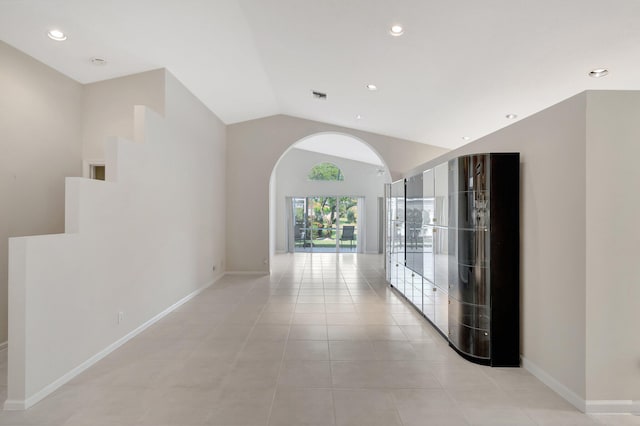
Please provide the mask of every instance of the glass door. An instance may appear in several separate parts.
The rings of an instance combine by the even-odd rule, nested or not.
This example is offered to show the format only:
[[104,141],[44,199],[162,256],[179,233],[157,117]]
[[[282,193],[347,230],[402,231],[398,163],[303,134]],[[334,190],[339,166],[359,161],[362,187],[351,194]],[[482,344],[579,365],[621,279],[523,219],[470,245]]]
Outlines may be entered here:
[[336,239],[337,205],[337,197],[310,197],[310,215],[312,235],[312,247],[314,252],[336,252]]
[[339,251],[356,252],[358,245],[358,238],[357,234],[358,226],[358,198],[352,197],[339,197],[339,216],[338,214],[339,237],[338,241]]
[[358,197],[312,196],[307,197],[292,197],[292,205],[294,252],[357,252],[358,244]]
[[308,213],[308,198],[294,197],[292,200],[293,233],[294,249],[295,252],[311,251],[311,228]]

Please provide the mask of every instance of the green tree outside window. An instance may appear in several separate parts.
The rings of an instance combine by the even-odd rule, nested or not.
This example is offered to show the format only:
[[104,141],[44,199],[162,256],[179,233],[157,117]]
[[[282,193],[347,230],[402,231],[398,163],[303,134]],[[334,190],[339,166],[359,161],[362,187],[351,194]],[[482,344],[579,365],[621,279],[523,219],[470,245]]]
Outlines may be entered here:
[[343,181],[344,177],[340,169],[336,165],[331,163],[326,162],[318,164],[312,168],[308,176],[309,180],[328,181]]

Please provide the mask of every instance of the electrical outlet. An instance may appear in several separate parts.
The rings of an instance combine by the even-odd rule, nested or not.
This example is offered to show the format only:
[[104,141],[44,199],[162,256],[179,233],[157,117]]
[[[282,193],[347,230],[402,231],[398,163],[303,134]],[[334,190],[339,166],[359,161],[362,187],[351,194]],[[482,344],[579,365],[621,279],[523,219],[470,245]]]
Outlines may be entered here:
[[121,312],[118,312],[117,320],[118,324],[122,323],[124,320],[124,312],[120,311]]

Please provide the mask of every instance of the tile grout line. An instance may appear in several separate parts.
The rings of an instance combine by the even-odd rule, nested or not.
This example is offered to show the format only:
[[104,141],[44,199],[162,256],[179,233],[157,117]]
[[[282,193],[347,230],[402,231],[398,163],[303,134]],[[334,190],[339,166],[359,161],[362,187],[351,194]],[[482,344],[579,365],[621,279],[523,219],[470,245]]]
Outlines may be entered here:
[[[298,304],[298,299],[301,286],[297,287],[296,302],[294,305],[294,309],[290,319],[289,320],[289,327],[285,341],[285,345],[283,349],[282,357],[280,362],[280,366],[276,377],[276,381],[272,398],[267,419],[266,426],[270,425],[274,407],[276,396],[278,393],[278,387],[284,364],[286,352],[291,332],[291,328],[295,314],[296,308]],[[278,283],[279,285],[282,280],[282,276],[278,282]]]
[[[333,363],[331,355],[331,347],[329,338],[328,323],[328,319],[326,309],[326,298],[325,300],[325,328],[327,339],[327,346],[329,358],[329,365],[331,385],[331,393],[333,412],[333,424],[336,425],[337,423],[337,416],[335,400],[335,393],[334,391],[335,387],[333,371]],[[323,288],[324,286],[324,279],[323,281]],[[340,278],[343,280],[345,278]]]
[[[395,396],[393,390],[389,390],[389,396],[393,404],[395,414],[397,419],[400,423],[400,426],[404,426],[404,422],[398,408]],[[406,334],[396,323],[395,319],[392,314],[392,325],[397,326],[402,334],[407,340],[405,341],[410,342]],[[369,286],[373,289],[367,278],[365,278]],[[376,350],[374,345],[374,354]]]
[[[237,367],[240,360],[240,356],[246,347],[253,332],[257,324],[258,320],[263,314],[266,307],[266,303],[265,303],[256,319],[253,323],[249,332],[246,337],[243,341],[242,345],[238,351],[230,365],[230,369],[228,373],[230,373]],[[223,391],[229,383],[229,375],[227,374],[217,392],[219,397],[223,395]],[[242,303],[241,303],[254,288],[256,288],[256,283],[248,289],[240,300],[235,304],[235,308],[234,310],[238,308]]]

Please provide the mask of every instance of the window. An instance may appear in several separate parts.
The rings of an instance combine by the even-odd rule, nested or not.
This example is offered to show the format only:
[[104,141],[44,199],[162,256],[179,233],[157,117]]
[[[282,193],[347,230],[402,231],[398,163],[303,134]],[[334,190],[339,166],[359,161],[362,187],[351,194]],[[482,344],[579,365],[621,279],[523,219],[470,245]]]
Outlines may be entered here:
[[343,181],[344,177],[341,170],[336,165],[331,163],[326,162],[318,164],[312,168],[308,176],[309,180],[324,181]]

